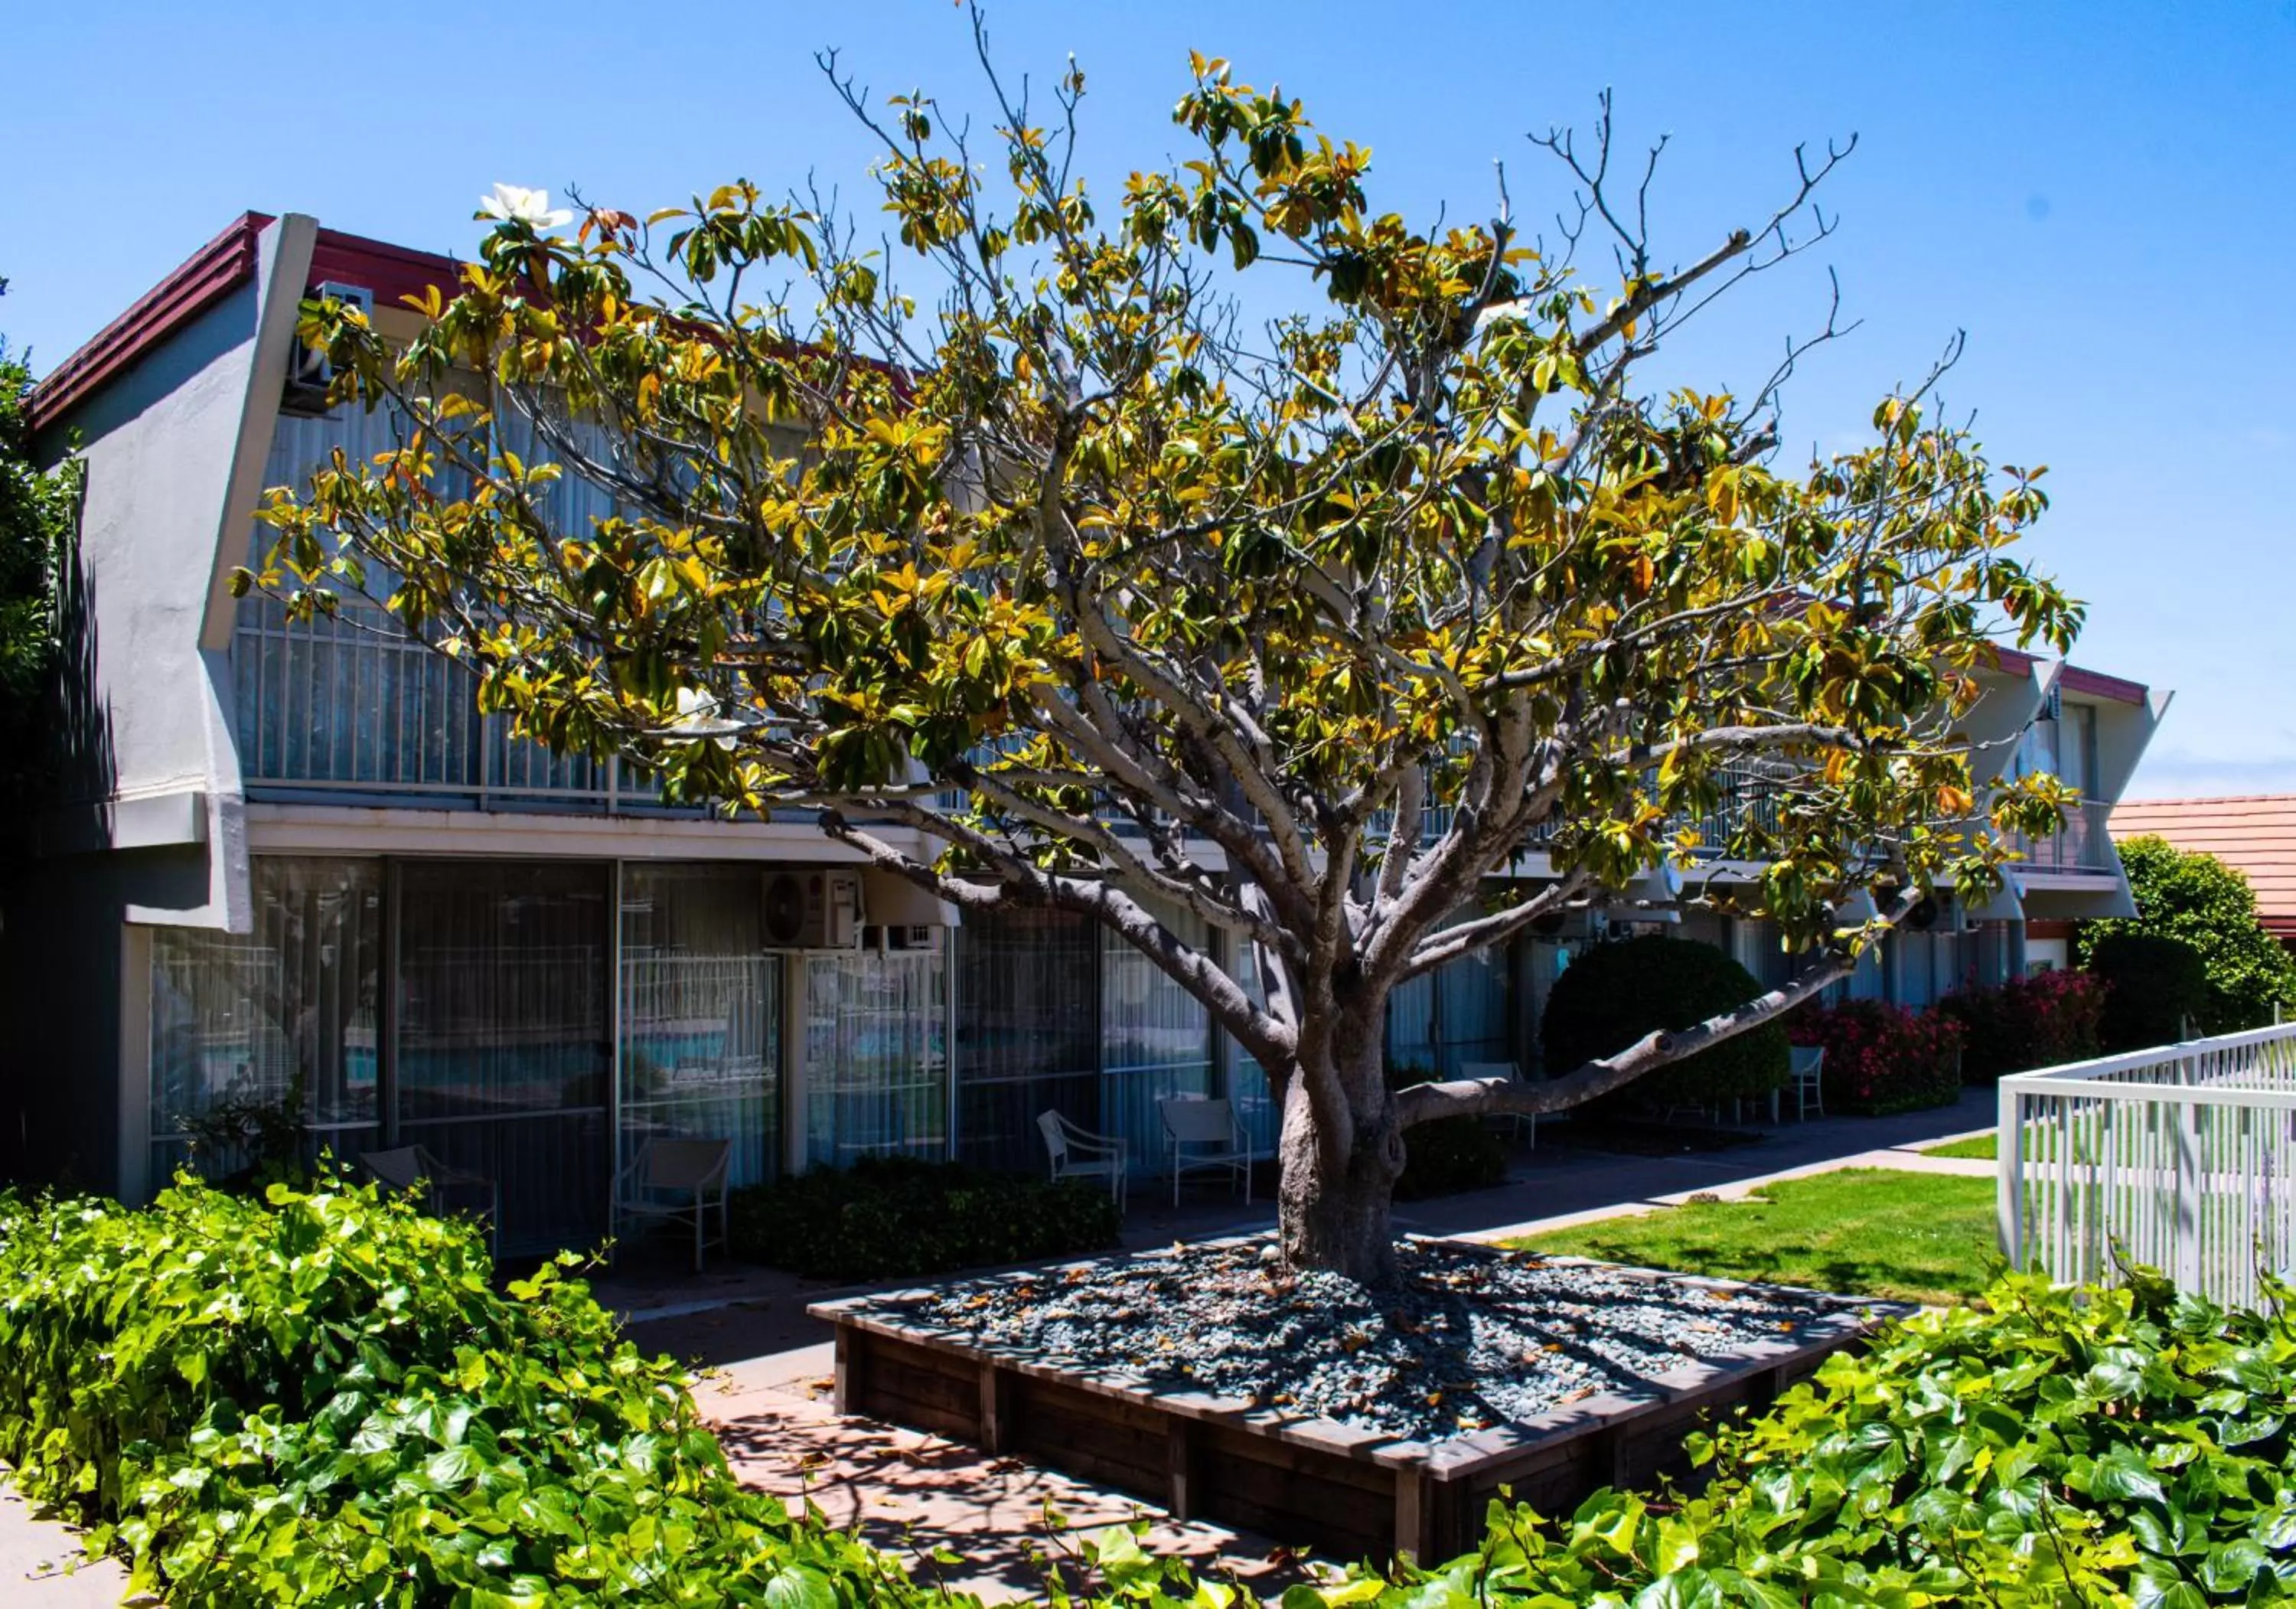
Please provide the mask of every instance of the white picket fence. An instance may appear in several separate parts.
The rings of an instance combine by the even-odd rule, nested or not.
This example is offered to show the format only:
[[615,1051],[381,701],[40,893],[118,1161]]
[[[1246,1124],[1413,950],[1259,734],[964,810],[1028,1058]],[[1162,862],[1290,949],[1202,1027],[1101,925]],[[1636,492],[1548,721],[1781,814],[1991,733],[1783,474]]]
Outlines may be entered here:
[[2012,1075],[1999,1081],[1998,1213],[2002,1248],[2012,1264],[2066,1283],[2110,1282],[2117,1277],[2116,1256],[2164,1271],[2181,1286],[2227,1304],[2255,1305],[2260,1268],[2286,1273],[2296,1264],[2296,1023]]

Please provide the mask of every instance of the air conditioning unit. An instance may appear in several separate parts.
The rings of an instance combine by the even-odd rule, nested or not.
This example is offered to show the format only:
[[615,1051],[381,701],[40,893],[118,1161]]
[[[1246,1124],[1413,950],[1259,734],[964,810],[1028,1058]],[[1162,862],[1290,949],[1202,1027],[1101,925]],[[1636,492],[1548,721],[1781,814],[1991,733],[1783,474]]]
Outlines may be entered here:
[[[281,400],[281,412],[301,417],[324,417],[330,412],[326,393],[334,375],[326,353],[304,345],[299,336],[290,353],[288,373]],[[330,282],[314,287],[313,300],[332,300],[357,306],[371,320],[373,308],[373,292],[367,288]]]
[[800,949],[852,949],[859,944],[862,928],[862,883],[857,871],[816,871],[768,872],[763,884],[763,924],[768,947]]

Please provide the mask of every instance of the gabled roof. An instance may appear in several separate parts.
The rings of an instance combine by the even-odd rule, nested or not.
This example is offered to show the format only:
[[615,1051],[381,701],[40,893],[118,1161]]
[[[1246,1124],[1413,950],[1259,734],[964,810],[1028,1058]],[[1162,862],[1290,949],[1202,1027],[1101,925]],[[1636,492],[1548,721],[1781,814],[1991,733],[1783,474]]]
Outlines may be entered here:
[[[252,210],[244,213],[75,351],[36,386],[27,404],[27,422],[36,433],[62,420],[171,336],[256,275],[262,232],[275,221],[272,215]],[[330,282],[360,285],[373,291],[377,307],[390,307],[434,283],[450,296],[459,282],[459,264],[453,259],[323,228],[317,232],[308,290]]]
[[2267,931],[2283,939],[2296,939],[2296,794],[2124,801],[2113,807],[2109,830],[2115,840],[2157,834],[2181,850],[2206,852],[2243,873],[2255,891],[2260,920]]

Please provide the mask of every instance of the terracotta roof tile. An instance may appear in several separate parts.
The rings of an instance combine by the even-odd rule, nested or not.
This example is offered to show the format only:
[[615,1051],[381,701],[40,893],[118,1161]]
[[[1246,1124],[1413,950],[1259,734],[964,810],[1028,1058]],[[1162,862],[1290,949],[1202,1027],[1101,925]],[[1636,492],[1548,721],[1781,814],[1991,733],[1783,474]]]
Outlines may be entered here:
[[2122,801],[2112,810],[2109,831],[2116,840],[2158,834],[2183,850],[2207,852],[2243,872],[2256,892],[2259,916],[2267,930],[2283,938],[2296,938],[2296,794]]

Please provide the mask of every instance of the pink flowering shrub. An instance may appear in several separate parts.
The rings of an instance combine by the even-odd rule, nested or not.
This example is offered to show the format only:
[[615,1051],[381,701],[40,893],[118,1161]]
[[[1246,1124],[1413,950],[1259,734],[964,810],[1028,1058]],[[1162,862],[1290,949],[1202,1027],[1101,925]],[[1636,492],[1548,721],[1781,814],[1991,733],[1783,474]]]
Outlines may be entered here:
[[1822,1046],[1826,1053],[1822,1072],[1823,1100],[1828,1113],[1883,1115],[1950,1104],[1958,1098],[1962,1080],[1956,1059],[1964,1043],[1962,1024],[1936,1012],[1917,1014],[1880,1000],[1849,1000],[1798,1012],[1788,1022],[1789,1038],[1797,1046]]
[[2088,1059],[2100,1054],[2101,1028],[2106,998],[2106,986],[2095,974],[2052,969],[1993,988],[1967,988],[1941,1000],[1936,1009],[1962,1024],[1967,1037],[1962,1072],[1967,1083],[1988,1085],[2005,1074]]

